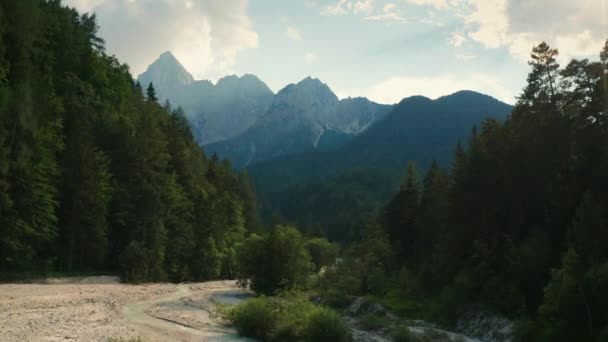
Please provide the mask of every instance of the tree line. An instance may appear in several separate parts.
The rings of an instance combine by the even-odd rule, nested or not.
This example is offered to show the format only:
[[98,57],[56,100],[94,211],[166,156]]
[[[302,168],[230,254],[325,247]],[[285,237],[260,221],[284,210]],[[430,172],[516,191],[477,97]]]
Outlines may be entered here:
[[604,341],[608,339],[608,258],[608,140],[608,40],[597,61],[573,60],[562,68],[556,61],[559,52],[543,42],[533,49],[530,62],[531,70],[527,82],[510,117],[503,123],[488,119],[473,129],[467,145],[458,144],[451,169],[446,170],[433,163],[424,177],[419,177],[415,166],[410,164],[400,190],[386,206],[381,215],[369,224],[363,239],[349,250],[344,263],[330,274],[320,288],[332,302],[341,303],[345,295],[371,293],[382,297],[396,294],[398,298],[412,298],[433,315],[452,322],[470,312],[497,312],[516,320],[515,339],[522,341]]
[[141,85],[134,82],[127,66],[105,52],[103,40],[98,36],[95,16],[64,7],[59,0],[1,0],[0,5],[0,274],[6,276],[29,273],[119,271],[126,281],[199,280],[233,276],[236,259],[235,246],[251,231],[258,230],[255,197],[246,174],[233,172],[229,162],[207,157],[195,143],[182,109],[158,104],[153,86],[149,84],[145,96]]

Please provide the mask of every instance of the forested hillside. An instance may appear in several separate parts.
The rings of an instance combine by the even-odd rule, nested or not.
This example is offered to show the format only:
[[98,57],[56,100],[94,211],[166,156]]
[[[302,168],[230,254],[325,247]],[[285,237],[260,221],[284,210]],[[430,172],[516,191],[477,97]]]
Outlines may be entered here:
[[466,147],[458,145],[451,168],[447,170],[434,163],[423,178],[418,176],[414,164],[410,164],[400,190],[386,206],[378,219],[369,224],[363,240],[349,251],[345,263],[326,279],[325,291],[330,298],[373,293],[410,314],[451,322],[475,312],[499,313],[517,320],[514,339],[520,341],[608,341],[608,250],[605,245],[608,240],[608,110],[608,40],[598,61],[574,60],[561,69],[556,61],[557,51],[543,43],[533,50],[528,81],[511,116],[503,123],[487,119],[471,136]]
[[500,122],[505,120],[512,107],[489,96],[470,91],[462,91],[433,100],[420,96],[409,97],[394,106],[385,118],[374,123],[366,130],[338,148],[300,154],[278,158],[250,166],[249,170],[267,210],[266,216],[273,212],[297,224],[306,231],[323,233],[335,241],[352,241],[360,238],[367,217],[374,214],[398,189],[409,159],[425,171],[435,159],[443,166],[449,166],[458,141],[466,142],[473,126],[478,125],[485,119],[492,118]]
[[206,279],[232,276],[235,259],[234,245],[256,224],[253,194],[245,175],[233,173],[229,164],[207,158],[194,141],[182,110],[159,106],[152,86],[144,97],[140,84],[135,84],[127,66],[104,52],[104,42],[98,37],[95,17],[63,7],[59,0],[20,0],[16,1],[0,1],[0,275],[57,271],[64,272],[119,271],[127,281]]

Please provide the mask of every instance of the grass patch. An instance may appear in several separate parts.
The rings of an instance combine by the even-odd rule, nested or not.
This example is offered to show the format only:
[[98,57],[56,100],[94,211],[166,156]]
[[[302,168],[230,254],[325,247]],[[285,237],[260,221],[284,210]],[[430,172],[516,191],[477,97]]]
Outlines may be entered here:
[[440,298],[431,298],[419,296],[406,295],[397,289],[393,289],[382,296],[368,296],[368,299],[380,303],[391,312],[403,318],[414,318],[430,322],[434,322],[442,326],[451,326],[453,323],[449,316],[443,313],[445,310],[441,304]]
[[229,316],[236,327],[240,335],[259,339],[267,342],[314,341],[325,341],[346,342],[351,340],[350,331],[336,312],[328,308],[311,303],[301,294],[291,292],[275,297],[261,297],[249,299],[232,309]]

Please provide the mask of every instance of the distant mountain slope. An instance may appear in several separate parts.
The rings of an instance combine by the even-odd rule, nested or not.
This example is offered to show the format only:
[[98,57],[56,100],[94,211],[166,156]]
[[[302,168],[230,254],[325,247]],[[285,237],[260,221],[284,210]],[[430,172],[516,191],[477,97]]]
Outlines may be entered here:
[[163,101],[174,96],[176,91],[195,82],[193,77],[180,63],[171,52],[168,51],[159,56],[159,58],[148,67],[146,71],[139,76],[138,80],[145,89],[149,83],[153,83],[160,99]]
[[196,140],[201,145],[232,138],[240,134],[253,125],[269,108],[274,95],[267,85],[255,76],[246,74],[241,77],[233,75],[222,78],[215,85],[207,80],[196,81],[170,52],[166,52],[159,57],[138,79],[144,88],[152,81],[161,101],[170,100],[171,104],[181,106],[185,111],[192,128]]
[[309,77],[296,84],[290,84],[276,94],[271,105],[266,114],[247,130],[234,139],[204,146],[207,153],[216,153],[222,157],[230,159],[235,167],[239,168],[269,159],[301,152],[337,146],[363,131],[373,123],[386,115],[392,106],[376,104],[364,98],[346,99],[340,101],[327,85],[316,79]]
[[489,96],[470,91],[462,91],[434,100],[419,96],[410,97],[403,100],[382,120],[378,121],[351,141],[342,146],[332,150],[311,152],[278,158],[252,166],[248,169],[265,191],[271,189],[336,174],[349,169],[370,167],[388,169],[404,169],[409,159],[415,161],[421,167],[426,167],[434,158],[444,165],[449,163],[456,144],[459,140],[466,142],[473,126],[488,118],[504,120],[511,110],[511,106]]
[[[278,158],[253,165],[248,169],[265,204],[267,213],[273,212],[297,223],[305,229],[310,229],[309,225],[315,223],[331,230],[325,233],[334,240],[355,238],[361,227],[353,227],[364,223],[359,219],[372,213],[397,190],[408,161],[413,160],[421,171],[425,170],[434,158],[445,167],[449,167],[458,140],[467,143],[472,127],[491,117],[503,122],[513,107],[488,96],[470,91],[463,91],[434,100],[419,96],[404,99],[382,120],[377,122],[352,140],[337,148],[323,151],[316,151]],[[315,217],[310,217],[310,213],[315,213]]]
[[272,102],[274,94],[266,84],[253,75],[246,74],[241,77],[232,75],[220,79],[211,91],[209,98],[202,98],[193,104],[189,111],[193,113],[189,118],[195,137],[200,145],[227,140],[235,137],[247,130],[261,117],[265,114]]

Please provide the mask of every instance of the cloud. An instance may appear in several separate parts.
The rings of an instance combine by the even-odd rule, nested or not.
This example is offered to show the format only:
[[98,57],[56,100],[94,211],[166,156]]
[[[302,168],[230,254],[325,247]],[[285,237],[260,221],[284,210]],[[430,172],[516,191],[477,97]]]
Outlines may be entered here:
[[63,2],[67,5],[75,8],[82,13],[91,11],[91,10],[105,1],[106,0],[64,0]]
[[462,61],[469,61],[477,58],[477,56],[476,55],[468,54],[463,54],[459,53],[455,55],[456,59]]
[[406,97],[417,95],[422,95],[432,98],[436,98],[466,89],[488,94],[508,103],[514,103],[514,95],[511,90],[504,87],[496,80],[488,76],[480,74],[473,74],[468,76],[454,75],[443,75],[431,77],[405,76],[390,78],[372,86],[366,91],[366,96],[372,100],[381,103],[396,103]]
[[338,2],[332,5],[329,5],[324,8],[321,13],[322,15],[333,16],[345,15],[349,13],[352,9],[352,2],[348,0],[338,0]]
[[355,2],[353,8],[353,12],[356,14],[362,13],[364,14],[368,14],[372,13],[374,9],[373,4],[373,0],[361,0]]
[[448,4],[446,0],[406,0],[408,3],[421,6],[429,6],[433,7],[437,9],[443,9],[448,7]]
[[395,23],[403,23],[407,21],[405,17],[401,15],[399,10],[396,5],[397,4],[391,3],[387,3],[383,8],[382,13],[371,16],[368,16],[363,19],[367,20],[378,21],[384,22],[388,24]]
[[493,48],[506,47],[515,58],[522,61],[527,61],[532,47],[540,42],[545,41],[560,50],[560,62],[564,63],[571,58],[580,57],[586,57],[597,54],[608,34],[608,0],[580,0],[576,1],[566,0],[467,0],[471,10],[463,19],[468,29],[468,36],[474,41],[487,48]]
[[327,6],[322,9],[321,14],[327,16],[336,16],[345,15],[350,13],[357,14],[368,14],[372,13],[374,9],[373,4],[374,0],[339,0],[335,3]]
[[458,47],[462,46],[466,41],[467,39],[465,35],[461,32],[454,32],[450,37],[449,41],[452,46]]
[[300,32],[295,28],[292,26],[288,25],[286,28],[286,36],[290,39],[295,41],[299,41],[302,40],[302,36]]
[[304,57],[305,60],[307,64],[312,64],[316,62],[317,60],[317,56],[316,54],[312,52],[308,52]]
[[258,44],[258,34],[254,31],[247,13],[247,0],[225,0],[221,1],[205,0],[67,0],[67,4],[77,6],[81,10],[93,10],[97,15],[101,36],[105,39],[108,52],[117,55],[121,61],[128,63],[135,75],[144,71],[147,66],[164,51],[171,50],[190,72],[199,78],[215,79],[231,72],[238,54],[247,49],[256,48]]

